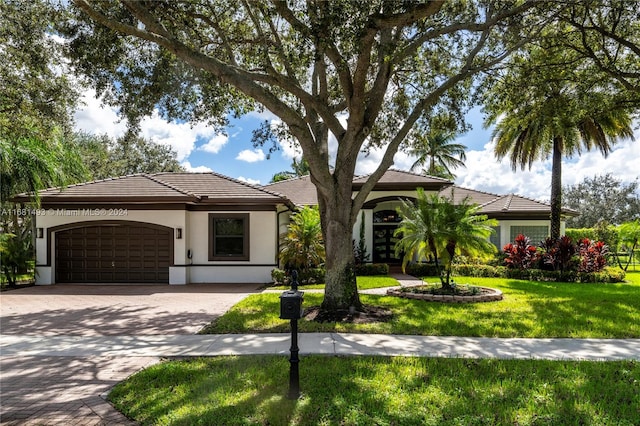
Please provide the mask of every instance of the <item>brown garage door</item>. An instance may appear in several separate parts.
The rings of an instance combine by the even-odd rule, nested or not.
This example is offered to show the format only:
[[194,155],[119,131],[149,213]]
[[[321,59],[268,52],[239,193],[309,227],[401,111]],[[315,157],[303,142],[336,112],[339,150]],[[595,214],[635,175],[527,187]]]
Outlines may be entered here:
[[172,252],[172,229],[137,223],[117,223],[94,225],[60,231],[56,233],[56,282],[63,283],[168,283]]

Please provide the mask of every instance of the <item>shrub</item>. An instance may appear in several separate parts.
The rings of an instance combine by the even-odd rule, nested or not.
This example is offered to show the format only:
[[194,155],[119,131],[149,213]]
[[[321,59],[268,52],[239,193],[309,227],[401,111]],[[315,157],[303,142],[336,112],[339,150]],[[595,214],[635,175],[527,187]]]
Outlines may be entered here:
[[608,246],[601,241],[593,242],[586,238],[581,240],[578,247],[580,255],[580,259],[579,272],[599,272],[603,270],[606,265],[606,257],[608,253]]
[[271,277],[274,283],[276,284],[285,285],[289,283],[289,279],[287,276],[286,272],[283,270],[278,268],[274,268],[271,272]]
[[597,240],[596,230],[593,228],[567,228],[565,231],[565,235],[570,238],[574,241],[580,241],[581,239],[588,238],[591,240]]
[[536,247],[530,243],[530,239],[520,233],[515,239],[514,243],[509,243],[503,247],[503,251],[507,256],[505,259],[506,266],[510,268],[521,269],[527,269],[532,267],[538,260],[538,256]]
[[437,265],[430,263],[413,263],[406,266],[406,273],[413,276],[417,277],[434,276],[439,276],[439,271]]
[[[324,267],[319,267],[317,268],[311,268],[303,271],[299,271],[298,276],[298,281],[299,285],[320,283],[324,282],[326,271]],[[286,271],[278,268],[276,268],[271,271],[271,277],[274,283],[280,285],[291,285],[291,280],[290,271]]]
[[355,272],[357,276],[366,276],[389,275],[389,266],[383,263],[381,264],[355,264]]
[[505,268],[503,267],[495,267],[490,265],[474,264],[458,264],[453,266],[453,270],[454,274],[458,275],[474,277],[485,277],[489,278],[496,277],[503,277]]
[[564,236],[555,241],[551,238],[548,238],[540,244],[542,264],[540,265],[541,269],[550,269],[554,271],[564,271],[575,270],[579,261],[575,254],[579,251],[569,236]]

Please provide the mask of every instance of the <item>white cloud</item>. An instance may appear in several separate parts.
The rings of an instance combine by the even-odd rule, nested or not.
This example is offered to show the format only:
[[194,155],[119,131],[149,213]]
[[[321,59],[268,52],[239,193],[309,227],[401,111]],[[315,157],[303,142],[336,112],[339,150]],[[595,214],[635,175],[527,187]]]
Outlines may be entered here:
[[248,178],[242,177],[244,176],[240,176],[236,179],[238,180],[253,185],[260,185],[260,180]]
[[246,149],[238,153],[236,160],[244,161],[250,163],[262,161],[265,159],[265,155],[262,149],[258,149],[250,150]]
[[[140,127],[142,136],[157,143],[171,146],[177,153],[177,161],[182,161],[188,157],[195,148],[196,140],[201,139],[208,140],[203,149],[208,152],[218,152],[228,139],[226,136],[217,134],[216,130],[204,124],[195,124],[169,122],[160,116],[155,110],[151,117],[147,117],[141,120]],[[101,100],[96,98],[96,92],[92,89],[87,89],[83,95],[81,100],[85,107],[81,107],[75,112],[76,129],[95,134],[106,134],[112,138],[116,138],[123,135],[126,131],[127,123],[125,119],[120,119],[117,109],[102,105]]]
[[96,92],[92,89],[88,89],[81,97],[80,104],[85,106],[79,108],[74,115],[76,129],[82,131],[93,134],[106,134],[111,137],[115,138],[123,135],[126,130],[126,120],[120,121],[117,109],[107,106],[103,106],[101,100],[96,98]]
[[187,172],[200,173],[206,173],[214,171],[210,168],[206,166],[192,166],[190,162],[189,161],[185,161],[180,164],[186,169]]
[[[551,175],[551,159],[534,162],[531,168],[512,170],[508,158],[498,161],[493,153],[494,143],[489,141],[481,150],[471,150],[466,152],[466,167],[453,170],[457,177],[456,184],[463,187],[499,194],[514,193],[537,200],[548,201],[550,197]],[[586,178],[609,173],[617,179],[626,183],[632,182],[640,176],[640,135],[636,134],[635,140],[618,143],[606,159],[597,150],[584,153],[579,157],[563,160],[562,169],[562,186],[579,184]],[[386,147],[370,149],[369,155],[360,154],[356,168],[356,175],[371,174],[379,165]],[[399,151],[394,157],[394,169],[409,170],[416,158]]]
[[210,153],[217,154],[221,150],[224,145],[228,142],[229,138],[227,135],[221,134],[217,134],[212,137],[204,144],[197,149]]
[[[508,159],[503,159],[500,163],[493,154],[494,143],[490,142],[484,146],[483,151],[467,151],[466,169],[459,168],[455,170],[457,177],[456,184],[468,188],[501,194],[515,193],[538,200],[549,200],[550,196],[551,176],[551,160],[538,161],[533,164],[531,169],[512,171]],[[573,185],[581,182],[586,178],[609,173],[618,180],[627,183],[634,181],[639,175],[638,169],[640,156],[640,136],[636,135],[635,141],[627,141],[617,144],[611,154],[606,158],[597,150],[584,153],[580,156],[572,159],[563,159],[562,168],[562,186]]]

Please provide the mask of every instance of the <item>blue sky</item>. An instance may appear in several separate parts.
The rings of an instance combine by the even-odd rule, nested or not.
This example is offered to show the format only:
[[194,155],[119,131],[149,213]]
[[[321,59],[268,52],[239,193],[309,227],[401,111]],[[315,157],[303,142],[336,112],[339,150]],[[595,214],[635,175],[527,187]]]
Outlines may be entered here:
[[[143,120],[141,124],[142,135],[158,143],[170,145],[177,152],[179,161],[190,171],[199,172],[213,171],[254,184],[267,184],[275,173],[289,169],[296,150],[284,143],[281,150],[274,153],[267,159],[268,147],[254,148],[251,142],[252,132],[263,120],[273,121],[277,118],[268,112],[260,113],[251,113],[239,119],[232,119],[225,136],[204,124],[170,123],[155,114]],[[466,168],[455,169],[456,184],[464,187],[499,194],[513,193],[543,201],[548,200],[550,189],[550,159],[535,162],[530,170],[512,172],[508,160],[497,161],[494,156],[490,129],[483,129],[483,116],[478,108],[468,114],[467,118],[473,129],[459,136],[455,141],[467,146]],[[640,162],[640,131],[636,123],[635,139],[618,143],[614,150],[605,160],[599,152],[588,152],[577,158],[565,159],[563,163],[563,185],[571,185],[581,182],[584,178],[609,173],[623,182],[631,182],[638,178]],[[117,136],[124,133],[127,124],[119,120],[116,110],[103,106],[92,91],[88,90],[83,97],[84,104],[76,114],[76,127],[87,132]],[[379,163],[382,151],[373,149],[369,156],[359,158],[356,174],[371,173]],[[408,170],[415,159],[400,151],[394,158],[394,168]]]

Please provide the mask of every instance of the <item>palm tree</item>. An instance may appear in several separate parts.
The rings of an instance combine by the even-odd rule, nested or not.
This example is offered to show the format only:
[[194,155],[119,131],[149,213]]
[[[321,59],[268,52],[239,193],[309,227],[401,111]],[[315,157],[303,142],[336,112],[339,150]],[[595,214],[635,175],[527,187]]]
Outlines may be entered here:
[[534,161],[547,159],[551,154],[552,160],[550,235],[555,241],[560,237],[562,174],[562,156],[569,158],[586,150],[597,148],[606,157],[611,151],[613,146],[619,139],[633,137],[631,114],[618,106],[602,87],[603,82],[591,79],[577,63],[575,58],[568,58],[566,53],[548,48],[535,47],[515,59],[509,73],[493,88],[484,109],[489,111],[488,124],[497,123],[493,135],[495,142],[494,153],[499,160],[509,156],[512,169],[531,167]]
[[561,94],[555,93],[557,108],[526,108],[526,114],[516,110],[507,115],[497,124],[493,134],[496,142],[494,153],[499,160],[508,155],[514,172],[519,165],[523,170],[527,164],[530,169],[535,160],[547,158],[551,153],[552,159],[551,208],[551,238],[557,240],[560,236],[560,227],[562,203],[561,192],[562,156],[570,157],[581,152],[583,148],[587,150],[597,147],[605,157],[611,152],[613,144],[620,138],[633,137],[630,115],[622,110],[611,109],[603,111],[593,111],[569,117],[562,112],[567,110],[561,106],[573,104],[572,99],[566,99]]
[[450,199],[433,194],[427,196],[422,188],[418,188],[416,202],[403,201],[401,209],[403,219],[395,233],[400,238],[396,245],[396,256],[404,253],[403,260],[403,270],[411,259],[433,256],[437,268],[440,273],[440,260],[443,260],[444,272],[439,274],[441,282],[443,288],[451,289],[451,274],[452,266],[455,256],[459,254],[474,256],[494,252],[496,247],[489,241],[489,237],[493,231],[492,226],[497,226],[497,221],[486,216],[478,214],[479,206],[472,204],[467,197],[458,204],[454,204]]
[[320,216],[317,208],[306,206],[291,216],[291,222],[289,225],[287,233],[283,236],[280,252],[280,261],[289,268],[297,269],[304,274],[307,271],[324,263],[325,259],[325,249],[322,234]]
[[45,141],[36,137],[23,137],[13,140],[0,137],[0,210],[11,213],[0,215],[0,229],[4,235],[0,242],[0,253],[4,253],[0,261],[3,271],[11,286],[15,286],[15,277],[18,272],[25,269],[28,261],[32,258],[33,241],[31,237],[32,219],[30,215],[18,212],[28,212],[23,206],[16,205],[10,198],[18,193],[25,192],[33,194],[33,201],[38,204],[38,190],[53,186],[62,186],[87,178],[87,172],[79,157],[70,144],[64,143],[60,132],[54,131],[49,140]]
[[413,171],[418,167],[428,164],[427,168],[422,170],[424,174],[452,180],[456,178],[450,168],[464,167],[464,162],[466,159],[465,151],[467,147],[461,144],[451,143],[456,136],[454,132],[442,130],[433,130],[426,133],[416,134],[413,144],[409,151],[410,154],[416,156],[417,159],[409,170]]

